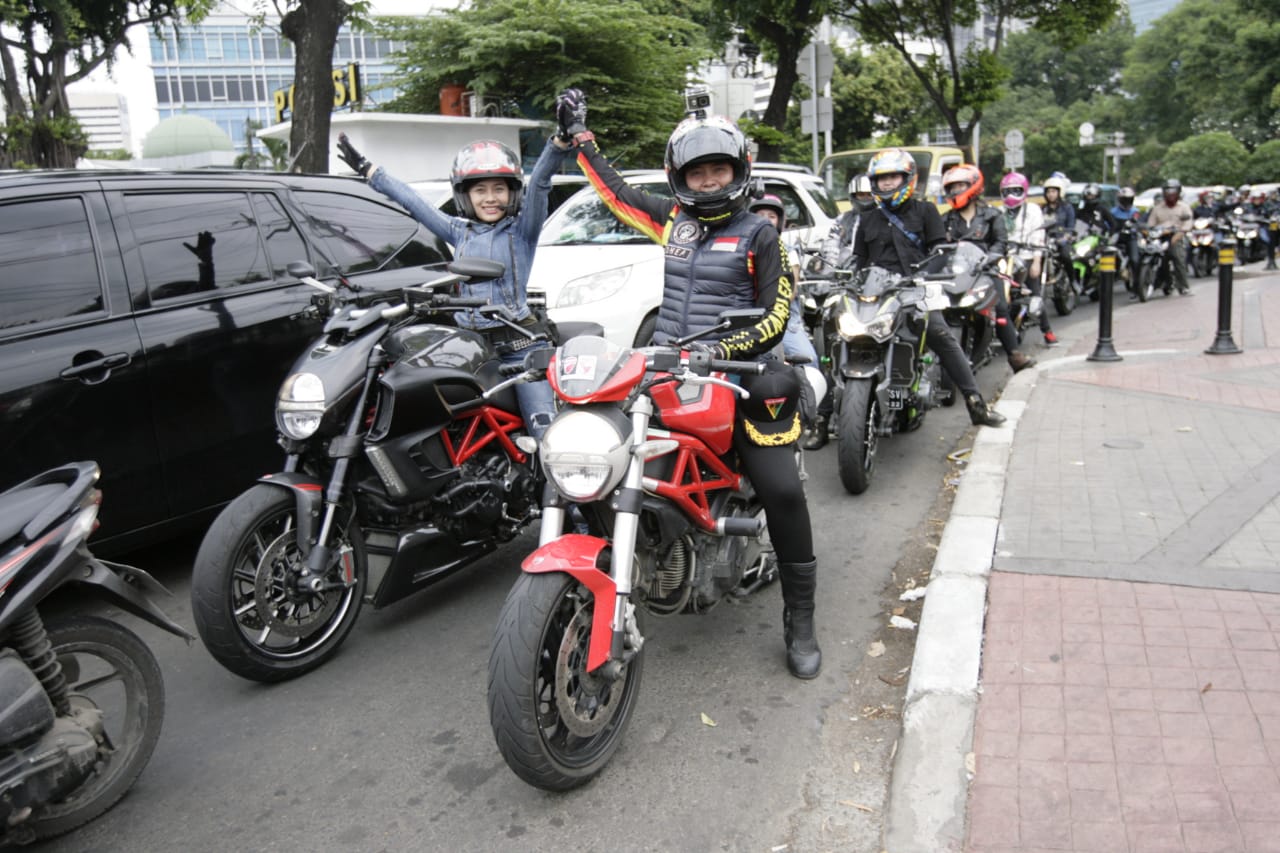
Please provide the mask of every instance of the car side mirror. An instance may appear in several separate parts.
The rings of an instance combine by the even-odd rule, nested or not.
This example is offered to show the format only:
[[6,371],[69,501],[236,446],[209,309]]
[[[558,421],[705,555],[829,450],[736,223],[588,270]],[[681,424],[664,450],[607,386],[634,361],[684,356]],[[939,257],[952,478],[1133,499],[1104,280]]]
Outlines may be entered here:
[[307,277],[315,277],[315,270],[313,266],[305,261],[295,261],[289,263],[286,268],[289,275],[295,278],[300,279]]

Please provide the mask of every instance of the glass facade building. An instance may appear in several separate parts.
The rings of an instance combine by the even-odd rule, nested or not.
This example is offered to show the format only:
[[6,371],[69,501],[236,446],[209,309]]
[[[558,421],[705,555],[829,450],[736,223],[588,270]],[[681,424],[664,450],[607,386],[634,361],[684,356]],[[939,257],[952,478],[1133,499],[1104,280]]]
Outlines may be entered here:
[[[265,127],[275,123],[274,92],[290,87],[294,77],[294,53],[292,43],[271,29],[254,30],[246,16],[214,14],[197,26],[185,26],[179,31],[168,25],[158,34],[149,32],[149,46],[159,119],[185,113],[208,118],[228,133],[238,151],[244,151],[247,122],[253,120]],[[355,33],[345,24],[338,35],[333,56],[334,68],[343,68],[351,63],[359,63],[364,104],[373,105],[392,100],[395,92],[387,85],[394,72],[390,57],[398,45],[366,33]]]

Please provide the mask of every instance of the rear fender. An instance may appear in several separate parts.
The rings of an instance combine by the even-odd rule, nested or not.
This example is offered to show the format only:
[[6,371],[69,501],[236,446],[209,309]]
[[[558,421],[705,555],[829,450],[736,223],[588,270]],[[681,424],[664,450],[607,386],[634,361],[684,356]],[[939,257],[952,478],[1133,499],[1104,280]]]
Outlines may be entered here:
[[[608,661],[615,632],[612,625],[616,599],[616,584],[612,577],[598,567],[599,555],[609,545],[606,540],[582,534],[567,534],[538,548],[522,562],[522,571],[532,574],[562,572],[571,575],[591,591],[594,599],[587,665],[587,671],[593,671]],[[616,632],[621,634],[622,626]]]
[[189,643],[195,638],[159,608],[151,598],[172,595],[166,588],[145,571],[126,565],[93,558],[85,547],[82,551],[88,565],[83,572],[72,580],[99,589],[126,610],[160,628],[182,638]]
[[280,472],[259,477],[259,482],[288,489],[294,495],[296,506],[297,544],[303,557],[309,556],[314,540],[315,525],[320,517],[323,500],[324,485],[314,478],[298,472]]

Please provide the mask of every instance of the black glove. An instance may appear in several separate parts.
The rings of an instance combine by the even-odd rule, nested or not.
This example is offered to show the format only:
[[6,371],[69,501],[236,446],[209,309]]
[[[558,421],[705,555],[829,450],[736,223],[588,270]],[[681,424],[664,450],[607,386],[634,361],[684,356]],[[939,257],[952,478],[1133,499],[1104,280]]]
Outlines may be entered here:
[[339,133],[337,145],[339,158],[358,174],[367,179],[372,168],[372,163],[353,147],[344,133]]
[[587,110],[585,94],[581,90],[574,88],[569,88],[560,93],[556,100],[557,135],[561,140],[566,142],[570,141],[578,134],[586,131],[586,123]]
[[703,341],[695,341],[687,345],[687,348],[690,353],[697,353],[704,354],[715,360],[727,360],[727,355],[722,345],[718,343]]

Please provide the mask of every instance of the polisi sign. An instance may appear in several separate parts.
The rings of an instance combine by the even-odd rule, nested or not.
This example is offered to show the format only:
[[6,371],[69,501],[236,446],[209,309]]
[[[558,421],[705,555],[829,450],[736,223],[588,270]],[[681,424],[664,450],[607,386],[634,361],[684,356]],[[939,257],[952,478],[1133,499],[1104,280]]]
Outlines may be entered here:
[[[361,96],[361,85],[359,63],[352,63],[343,68],[333,69],[332,76],[334,90],[333,109],[337,109],[359,103]],[[273,95],[275,122],[280,123],[284,121],[286,114],[293,111],[295,86],[291,85],[285,89],[276,90]]]

